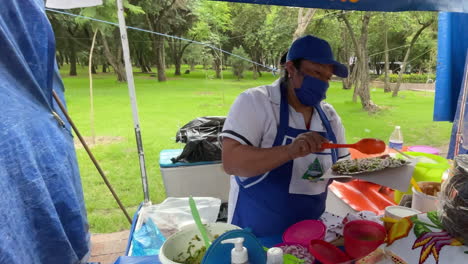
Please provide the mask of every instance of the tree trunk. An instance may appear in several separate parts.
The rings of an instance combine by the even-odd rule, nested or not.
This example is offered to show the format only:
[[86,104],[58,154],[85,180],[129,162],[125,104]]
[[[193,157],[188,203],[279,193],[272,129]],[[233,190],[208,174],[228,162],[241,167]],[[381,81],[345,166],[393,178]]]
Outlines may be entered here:
[[177,55],[174,61],[175,69],[175,74],[176,76],[180,76],[181,74],[181,57],[180,59]]
[[156,64],[158,80],[159,82],[163,82],[167,80],[165,72],[165,66],[166,68],[165,60],[164,39],[162,36],[155,36],[153,41],[156,53]]
[[356,75],[357,83],[355,87],[355,93],[353,96],[353,101],[355,97],[355,94],[359,95],[362,105],[365,110],[369,112],[374,112],[379,108],[372,102],[369,87],[369,72],[367,48],[368,32],[368,27],[370,20],[371,16],[369,12],[365,12],[362,19],[361,32],[361,36],[359,42],[356,37],[349,21],[343,13],[341,16],[347,27],[353,43],[355,48],[356,53],[358,62],[357,64]]
[[384,33],[385,51],[384,50],[385,58],[385,63],[384,72],[385,76],[384,85],[384,92],[386,93],[391,92],[391,89],[389,81],[389,57],[388,38],[388,25],[386,22],[386,16],[384,13]]
[[103,73],[107,73],[107,63],[103,63],[102,66],[102,71]]
[[104,48],[104,53],[108,61],[114,69],[117,75],[117,80],[120,82],[126,82],[126,76],[124,68],[122,64],[122,62],[119,58],[121,57],[121,50],[119,49],[118,53],[117,51],[118,56],[117,58],[111,53],[106,37],[102,34],[100,34]]
[[398,94],[400,88],[402,77],[405,71],[406,71],[407,61],[409,57],[412,48],[422,32],[433,23],[434,20],[431,20],[425,23],[420,23],[421,27],[416,33],[413,37],[407,50],[400,70],[398,78],[397,83],[393,90],[392,97],[396,97]]
[[218,54],[218,52],[216,50],[212,49],[213,59],[213,67],[215,71],[217,80],[218,79],[221,79],[221,70],[222,72],[221,65],[222,63],[221,58],[222,54]]
[[255,64],[253,64],[253,68],[252,70],[253,74],[253,78],[254,80],[258,79],[259,76],[258,75],[257,65]]
[[60,69],[63,65],[64,60],[62,52],[58,51],[57,61],[58,63],[58,68]]
[[75,45],[74,41],[71,39],[70,38],[68,42],[69,44],[70,64],[70,68],[69,75],[72,76],[76,76],[77,74],[76,66],[77,62]]
[[341,27],[341,34],[343,42],[343,46],[341,51],[340,54],[339,52],[341,61],[345,62],[345,64],[349,70],[349,74],[347,78],[343,78],[342,81],[342,88],[346,90],[347,90],[351,89],[355,79],[354,74],[356,67],[353,67],[350,61],[351,54],[348,43],[349,43],[348,36],[347,32],[345,31],[348,29]]
[[306,8],[299,8],[298,14],[297,27],[294,33],[293,34],[293,40],[295,40],[303,35],[316,11],[316,9],[307,9],[307,11],[304,15],[304,9]]
[[360,88],[360,84],[361,78],[359,78],[358,73],[359,75],[361,71],[360,69],[361,65],[360,65],[359,61],[356,61],[353,68],[352,76],[350,82],[350,87],[352,87],[354,83],[353,97],[352,100],[355,104],[357,102],[358,92]]

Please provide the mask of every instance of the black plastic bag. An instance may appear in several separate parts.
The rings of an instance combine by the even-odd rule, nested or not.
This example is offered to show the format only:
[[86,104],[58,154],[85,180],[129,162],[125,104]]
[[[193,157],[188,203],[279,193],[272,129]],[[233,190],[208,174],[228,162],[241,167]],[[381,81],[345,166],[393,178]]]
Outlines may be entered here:
[[222,130],[226,117],[214,116],[209,116],[207,117],[200,117],[191,121],[178,130],[176,137],[176,142],[186,143],[182,153],[177,157],[171,159],[173,163],[180,162],[188,162],[217,161],[221,161],[221,145],[218,139],[218,137]]
[[188,123],[178,130],[176,137],[176,142],[186,143],[193,140],[205,139],[210,142],[218,142],[218,136],[222,130],[226,117],[216,116],[208,116],[206,117],[200,117],[193,120]]
[[217,161],[221,160],[221,147],[219,142],[210,142],[205,139],[199,139],[193,140],[188,142],[184,148],[182,153],[177,157],[171,159],[172,163],[181,162],[186,162],[193,163],[191,162],[212,161]]

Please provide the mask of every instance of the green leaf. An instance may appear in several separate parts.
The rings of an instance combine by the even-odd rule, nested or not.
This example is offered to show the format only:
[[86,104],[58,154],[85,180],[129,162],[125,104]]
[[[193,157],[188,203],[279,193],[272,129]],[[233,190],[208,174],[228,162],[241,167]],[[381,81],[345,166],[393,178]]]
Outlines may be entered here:
[[431,232],[431,230],[427,227],[424,225],[420,223],[415,223],[414,228],[414,233],[418,238],[422,235],[426,233]]
[[431,222],[435,224],[438,228],[443,229],[442,223],[440,221],[438,215],[436,211],[432,211],[434,212],[429,212],[427,213],[427,217],[429,218]]

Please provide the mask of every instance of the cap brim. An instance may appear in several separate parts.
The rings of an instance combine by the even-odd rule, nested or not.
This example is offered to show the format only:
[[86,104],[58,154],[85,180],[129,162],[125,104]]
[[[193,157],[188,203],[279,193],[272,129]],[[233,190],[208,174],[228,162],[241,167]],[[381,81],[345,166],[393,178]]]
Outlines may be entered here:
[[343,78],[347,78],[349,74],[348,70],[346,66],[334,60],[327,59],[321,58],[320,59],[314,58],[303,58],[309,60],[316,63],[327,64],[331,64],[334,66],[333,69],[333,74],[339,77]]

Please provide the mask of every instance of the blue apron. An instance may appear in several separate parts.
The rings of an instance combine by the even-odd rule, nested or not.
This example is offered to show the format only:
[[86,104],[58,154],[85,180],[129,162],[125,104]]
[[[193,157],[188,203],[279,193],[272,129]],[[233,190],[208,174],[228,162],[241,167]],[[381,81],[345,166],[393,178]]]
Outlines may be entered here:
[[[260,237],[272,236],[282,234],[286,228],[297,222],[307,219],[318,219],[323,213],[325,209],[325,203],[327,195],[327,187],[329,183],[321,183],[326,185],[322,193],[314,195],[300,194],[290,193],[290,183],[292,178],[294,161],[292,160],[279,167],[262,175],[248,178],[242,181],[236,175],[235,178],[239,186],[239,192],[237,201],[232,220],[232,223],[244,228],[247,227],[251,228],[254,234]],[[281,86],[280,121],[273,147],[290,144],[298,135],[311,131],[289,127],[289,106],[287,100],[287,90]],[[319,115],[322,122],[326,129],[326,133],[322,132],[317,132],[336,144],[336,138],[332,130],[328,119],[319,105],[314,108]],[[318,157],[327,159],[331,164],[335,163],[338,158],[338,153],[336,149],[327,152],[313,153]]]

